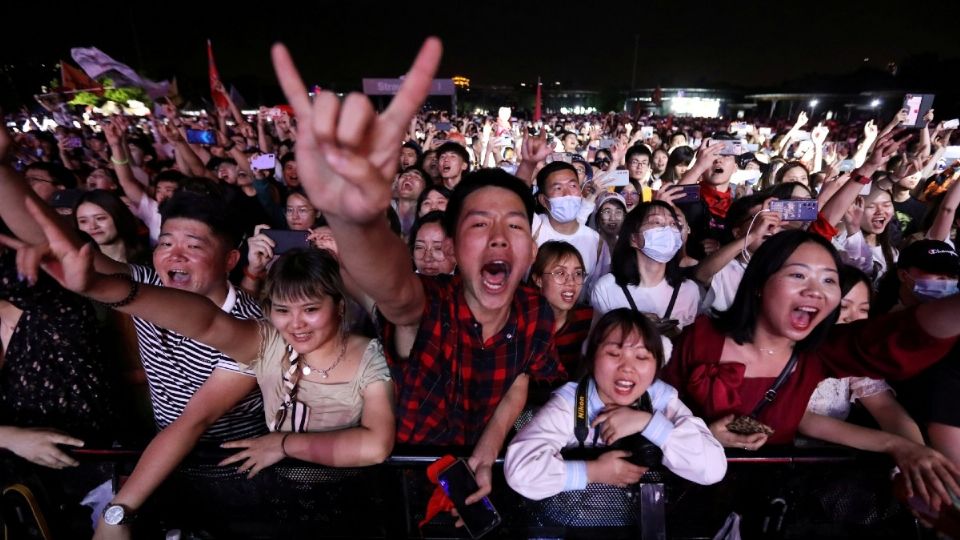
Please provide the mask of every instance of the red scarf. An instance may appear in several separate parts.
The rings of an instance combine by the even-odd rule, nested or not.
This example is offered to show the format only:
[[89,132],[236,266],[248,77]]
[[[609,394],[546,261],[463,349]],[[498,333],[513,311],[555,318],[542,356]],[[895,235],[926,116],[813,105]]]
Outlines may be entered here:
[[725,218],[728,210],[732,202],[732,191],[728,188],[727,192],[720,192],[714,187],[705,183],[700,183],[700,194],[701,198],[707,205],[709,212],[714,216],[720,218]]

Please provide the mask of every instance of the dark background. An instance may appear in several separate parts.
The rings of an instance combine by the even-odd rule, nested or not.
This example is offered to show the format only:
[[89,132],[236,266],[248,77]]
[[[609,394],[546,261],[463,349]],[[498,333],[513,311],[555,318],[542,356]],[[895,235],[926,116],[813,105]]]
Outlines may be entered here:
[[53,67],[61,59],[70,60],[69,48],[95,46],[155,81],[177,77],[181,94],[192,102],[207,97],[205,39],[211,37],[222,81],[237,88],[249,105],[281,101],[269,59],[269,44],[280,39],[289,45],[307,83],[343,91],[359,90],[362,77],[395,77],[403,75],[425,35],[436,34],[444,41],[445,53],[439,77],[468,76],[473,86],[534,84],[538,75],[569,88],[629,90],[631,85],[635,43],[639,43],[635,86],[738,88],[751,91],[853,92],[896,89],[936,92],[942,108],[941,94],[956,93],[960,79],[960,3],[883,2],[831,4],[815,2],[504,2],[310,2],[267,2],[208,5],[201,2],[44,4],[34,1],[5,5],[5,27],[0,38],[0,105],[18,106],[60,74]]

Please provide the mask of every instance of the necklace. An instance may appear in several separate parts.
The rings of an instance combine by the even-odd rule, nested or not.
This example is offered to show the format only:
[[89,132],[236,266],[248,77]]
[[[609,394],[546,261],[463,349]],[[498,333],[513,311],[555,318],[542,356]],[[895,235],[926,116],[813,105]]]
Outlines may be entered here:
[[304,361],[301,369],[304,376],[308,376],[315,371],[319,374],[322,379],[328,378],[329,372],[336,368],[342,361],[345,355],[347,340],[344,338],[341,343],[340,351],[334,363],[328,368],[324,369],[316,368],[312,368]]
[[763,348],[759,348],[759,351],[766,354],[771,356],[776,354],[777,351],[775,349]]

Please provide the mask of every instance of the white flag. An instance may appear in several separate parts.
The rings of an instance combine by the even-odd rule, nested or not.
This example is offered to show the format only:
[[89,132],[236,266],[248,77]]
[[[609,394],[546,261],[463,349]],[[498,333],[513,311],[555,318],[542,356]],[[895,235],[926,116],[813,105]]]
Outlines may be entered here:
[[119,82],[121,82],[145,89],[152,98],[156,99],[167,95],[169,87],[169,81],[156,82],[141,77],[130,67],[115,60],[95,47],[71,49],[71,55],[75,62],[92,78],[96,78],[106,73]]

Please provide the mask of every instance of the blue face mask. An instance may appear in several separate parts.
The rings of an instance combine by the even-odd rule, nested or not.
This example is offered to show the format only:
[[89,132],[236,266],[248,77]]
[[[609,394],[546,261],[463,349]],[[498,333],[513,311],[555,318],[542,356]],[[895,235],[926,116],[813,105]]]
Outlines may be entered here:
[[913,288],[913,292],[916,297],[922,301],[928,301],[943,298],[957,294],[960,290],[958,287],[958,280],[954,279],[949,280],[927,279],[917,279]]

